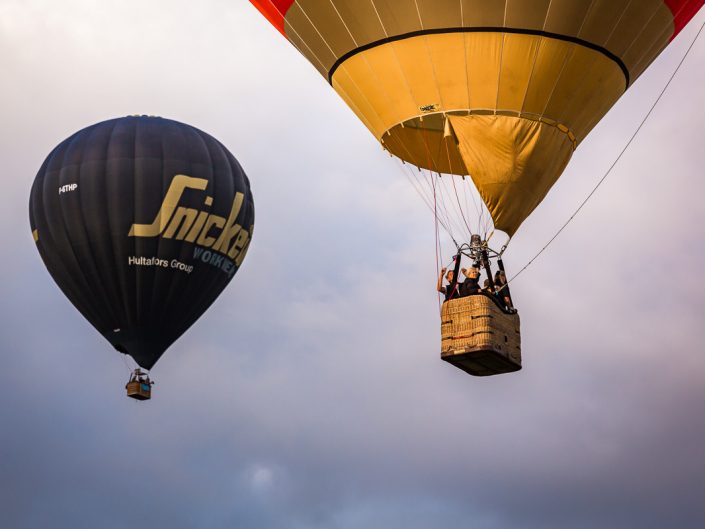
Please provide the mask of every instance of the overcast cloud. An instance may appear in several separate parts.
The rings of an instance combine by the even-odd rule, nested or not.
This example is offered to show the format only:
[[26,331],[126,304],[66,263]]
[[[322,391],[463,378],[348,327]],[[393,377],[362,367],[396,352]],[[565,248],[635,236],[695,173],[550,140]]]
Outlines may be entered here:
[[[439,327],[433,219],[399,169],[316,71],[245,0],[163,1],[0,0],[0,157],[4,170],[0,215],[2,258],[0,289],[0,510],[3,529],[125,527],[287,529],[626,529],[705,527],[705,281],[705,182],[703,178],[705,109],[705,39],[700,38],[666,95],[605,184],[553,245],[511,285],[521,313],[524,371],[506,377],[473,378],[439,360]],[[44,268],[30,235],[27,206],[33,176],[52,147],[80,128],[105,119],[141,113],[181,120],[214,135],[234,153],[250,177],[257,210],[255,237],[241,271],[205,316],[168,351],[155,370],[155,398],[143,405],[125,398],[126,364],[65,299]],[[511,275],[528,261],[570,215],[612,163],[657,96],[705,18],[701,13],[580,146],[562,179],[518,233],[505,258]]]

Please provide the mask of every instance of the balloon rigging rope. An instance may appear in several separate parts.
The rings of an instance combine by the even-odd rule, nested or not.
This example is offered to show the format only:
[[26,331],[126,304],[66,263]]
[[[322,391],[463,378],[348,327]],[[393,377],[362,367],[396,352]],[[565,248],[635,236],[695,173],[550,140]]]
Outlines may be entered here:
[[123,360],[125,365],[127,369],[130,374],[134,371],[134,369],[130,367],[130,366],[127,359],[127,354],[123,354]]
[[[436,188],[434,184],[433,193],[434,202],[435,230],[435,251],[436,273],[437,277],[440,275],[439,264],[439,251],[440,253],[439,244],[439,223],[437,213]],[[438,299],[439,313],[441,309],[441,301],[439,295]]]
[[674,79],[699,37],[705,27],[705,22],[703,22],[693,40],[690,44],[674,71],[647,113],[640,123],[635,131],[617,157],[599,181],[570,217],[541,249],[538,253],[531,258],[506,284],[510,283],[526,270],[552,243],[575,217],[586,204],[610,174],[632,143],[660,101]]

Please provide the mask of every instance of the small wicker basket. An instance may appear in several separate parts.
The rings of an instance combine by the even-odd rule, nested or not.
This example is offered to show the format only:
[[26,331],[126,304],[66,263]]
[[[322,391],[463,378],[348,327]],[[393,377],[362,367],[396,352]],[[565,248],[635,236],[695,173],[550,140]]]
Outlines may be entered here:
[[443,304],[441,314],[441,358],[474,376],[486,376],[517,371],[521,369],[520,322],[518,314],[505,312],[490,295],[479,294],[449,300]]
[[151,385],[144,382],[134,380],[126,383],[127,396],[133,398],[137,400],[149,400],[151,397]]

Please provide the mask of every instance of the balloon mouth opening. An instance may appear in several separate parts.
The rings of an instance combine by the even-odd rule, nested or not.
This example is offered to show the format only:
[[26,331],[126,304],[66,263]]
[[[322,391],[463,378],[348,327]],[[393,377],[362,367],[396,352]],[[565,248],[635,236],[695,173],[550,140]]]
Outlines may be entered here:
[[429,112],[413,117],[395,125],[388,130],[379,138],[387,151],[408,163],[437,173],[454,174],[460,176],[465,176],[469,174],[458,148],[457,140],[448,123],[447,114],[458,114],[467,115],[467,111],[454,111],[452,112]]

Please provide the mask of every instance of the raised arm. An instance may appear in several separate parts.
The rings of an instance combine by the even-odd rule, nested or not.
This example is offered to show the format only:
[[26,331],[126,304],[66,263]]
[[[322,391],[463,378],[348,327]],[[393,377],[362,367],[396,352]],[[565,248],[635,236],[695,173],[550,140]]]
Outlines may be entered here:
[[443,277],[446,272],[446,268],[442,268],[439,275],[437,283],[437,290],[438,292],[445,293],[445,287],[442,286],[442,283]]

